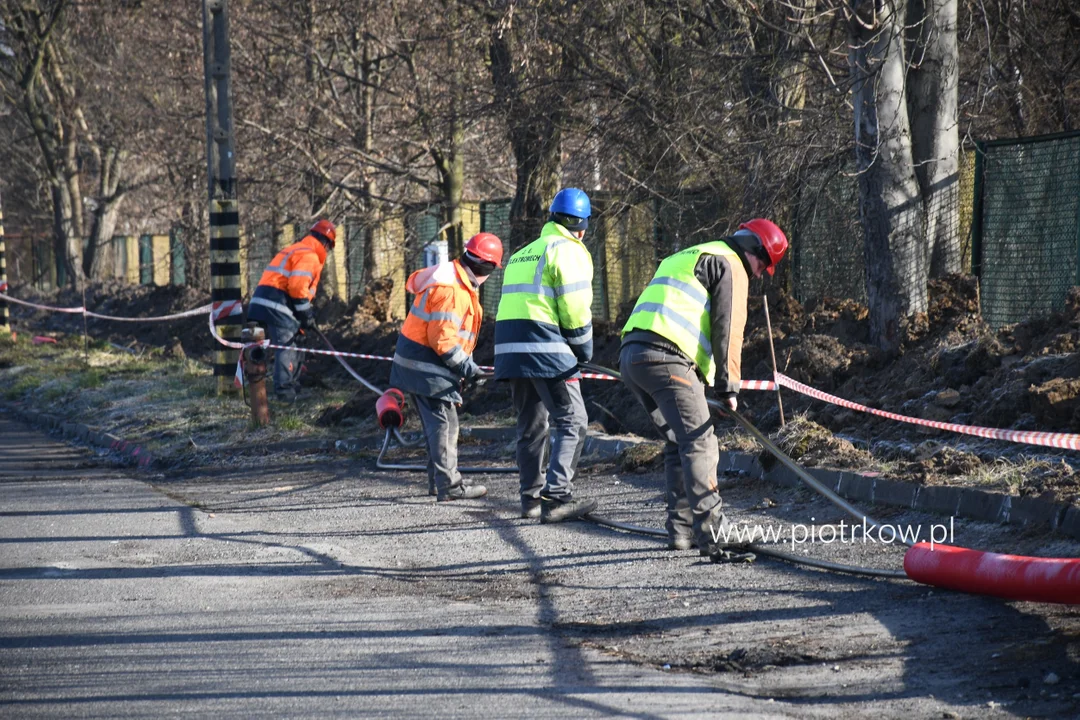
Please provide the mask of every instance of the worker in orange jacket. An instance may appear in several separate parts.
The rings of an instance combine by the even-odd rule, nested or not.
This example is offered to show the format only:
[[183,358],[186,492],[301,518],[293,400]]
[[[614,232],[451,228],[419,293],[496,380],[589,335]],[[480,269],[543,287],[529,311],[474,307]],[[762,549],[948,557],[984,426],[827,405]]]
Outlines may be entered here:
[[398,338],[390,378],[391,385],[412,395],[422,425],[428,452],[429,494],[435,494],[439,502],[485,496],[486,487],[464,483],[457,467],[458,418],[457,405],[462,403],[462,386],[486,376],[471,357],[476,344],[483,313],[478,289],[502,262],[503,250],[501,241],[494,234],[481,232],[470,239],[461,258],[414,272],[407,281],[406,290],[416,295]]
[[315,223],[303,239],[281,250],[273,259],[264,272],[249,304],[247,319],[262,324],[272,344],[289,348],[275,350],[273,377],[275,395],[278,400],[288,403],[295,402],[299,388],[299,377],[304,353],[297,349],[296,341],[304,331],[315,327],[315,312],[312,304],[328,253],[336,245],[336,228],[330,221],[323,219]]

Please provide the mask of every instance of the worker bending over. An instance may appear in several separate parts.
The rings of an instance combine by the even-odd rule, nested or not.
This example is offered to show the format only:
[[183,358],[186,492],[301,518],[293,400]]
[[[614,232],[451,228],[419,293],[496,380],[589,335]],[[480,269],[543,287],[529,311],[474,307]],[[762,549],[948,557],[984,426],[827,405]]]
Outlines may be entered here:
[[724,516],[717,486],[718,449],[704,387],[715,385],[717,396],[732,409],[736,409],[741,379],[741,354],[746,317],[749,278],[773,273],[789,246],[783,231],[768,219],[755,219],[741,225],[733,235],[682,250],[663,260],[623,328],[620,358],[622,380],[641,403],[666,441],[664,449],[669,547],[686,550],[696,544],[702,554],[719,561],[753,560],[753,555],[739,548],[739,543],[724,541],[730,528]]
[[485,487],[464,482],[458,470],[457,451],[459,429],[457,407],[462,401],[462,386],[484,375],[471,357],[476,344],[483,313],[479,295],[479,287],[501,263],[503,254],[502,242],[492,233],[479,233],[470,239],[461,258],[416,271],[408,279],[405,290],[416,295],[398,338],[390,378],[391,385],[412,395],[420,418],[428,452],[429,493],[436,495],[439,502],[482,497],[487,492]]
[[336,229],[330,221],[323,219],[315,223],[304,238],[280,251],[273,259],[264,272],[249,304],[247,320],[257,322],[265,328],[271,343],[288,348],[275,350],[273,376],[275,399],[288,403],[295,402],[299,391],[299,379],[304,352],[297,349],[297,339],[304,331],[315,327],[315,312],[312,304],[328,253],[336,245]]

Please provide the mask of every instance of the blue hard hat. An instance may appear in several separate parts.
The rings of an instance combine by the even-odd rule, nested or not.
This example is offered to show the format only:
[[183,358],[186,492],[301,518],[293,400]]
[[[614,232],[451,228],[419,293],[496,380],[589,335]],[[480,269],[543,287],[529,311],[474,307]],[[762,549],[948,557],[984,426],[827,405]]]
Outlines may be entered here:
[[591,205],[588,195],[582,190],[575,188],[565,188],[557,193],[550,206],[549,212],[585,219],[591,217]]

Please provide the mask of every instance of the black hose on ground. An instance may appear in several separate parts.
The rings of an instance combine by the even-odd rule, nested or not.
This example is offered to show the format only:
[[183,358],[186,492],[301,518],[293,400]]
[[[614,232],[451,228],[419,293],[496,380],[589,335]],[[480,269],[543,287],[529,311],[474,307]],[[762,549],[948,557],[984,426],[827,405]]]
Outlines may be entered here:
[[[880,528],[882,523],[862,512],[824,485],[791,459],[739,412],[716,400],[706,399],[710,407],[731,417],[748,432],[768,451],[790,470],[805,484],[844,511],[858,523],[864,523],[875,528]],[[589,363],[581,363],[581,367],[590,372],[606,373],[621,380],[621,374],[616,371]],[[914,544],[902,538],[905,545],[910,547]]]
[[[905,571],[860,567],[803,557],[775,549],[770,546],[752,543],[744,546],[749,550],[755,553],[795,564],[854,575],[906,579]],[[598,525],[618,530],[667,540],[667,531],[611,520],[595,513],[590,513],[584,517]]]
[[[427,465],[409,464],[396,464],[383,462],[384,457],[389,448],[392,439],[396,433],[397,428],[387,428],[382,447],[376,461],[376,468],[383,470],[398,470],[427,472]],[[475,474],[518,473],[519,469],[515,466],[511,467],[459,467],[458,471],[462,473]]]

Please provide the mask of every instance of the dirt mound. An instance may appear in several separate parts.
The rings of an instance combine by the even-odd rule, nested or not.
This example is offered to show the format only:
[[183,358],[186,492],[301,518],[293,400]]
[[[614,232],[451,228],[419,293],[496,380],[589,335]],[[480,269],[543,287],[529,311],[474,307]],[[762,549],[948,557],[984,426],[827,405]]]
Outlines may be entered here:
[[[208,294],[186,286],[133,285],[110,280],[87,285],[85,293],[85,307],[96,313],[128,318],[165,316],[197,308],[211,302]],[[172,348],[175,354],[177,342],[186,354],[198,357],[210,351],[206,314],[181,319],[156,322],[125,322],[87,318],[86,331],[91,338],[111,342],[118,345],[148,348]],[[84,330],[82,314],[49,312],[12,304],[11,313],[17,330],[82,335]],[[69,288],[44,293],[28,287],[17,290],[18,298],[53,307],[84,307],[84,294]]]

